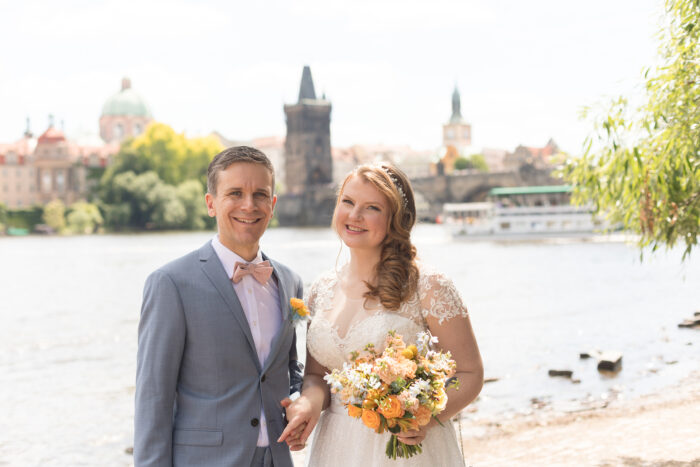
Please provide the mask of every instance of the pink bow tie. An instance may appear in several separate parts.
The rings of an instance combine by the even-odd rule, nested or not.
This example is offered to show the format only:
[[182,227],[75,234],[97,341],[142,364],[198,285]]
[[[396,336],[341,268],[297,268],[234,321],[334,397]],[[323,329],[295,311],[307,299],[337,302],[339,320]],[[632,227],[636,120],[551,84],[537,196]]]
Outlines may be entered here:
[[233,283],[238,283],[245,275],[252,275],[259,283],[264,285],[272,275],[273,269],[270,265],[269,261],[263,261],[259,263],[249,263],[235,262],[234,271],[232,279]]

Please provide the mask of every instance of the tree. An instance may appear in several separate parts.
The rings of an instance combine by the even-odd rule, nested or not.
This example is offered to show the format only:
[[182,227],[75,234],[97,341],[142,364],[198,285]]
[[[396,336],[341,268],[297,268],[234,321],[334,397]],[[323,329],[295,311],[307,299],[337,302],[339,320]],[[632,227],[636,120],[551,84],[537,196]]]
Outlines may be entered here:
[[198,180],[188,180],[176,187],[165,183],[152,171],[137,175],[130,171],[116,175],[102,200],[107,224],[112,228],[181,229],[203,229],[206,225],[205,220],[207,214],[204,198],[204,189]]
[[454,169],[457,170],[463,170],[467,169],[472,168],[471,162],[465,157],[461,156],[456,159],[455,160],[454,165]]
[[57,232],[62,231],[65,227],[66,224],[65,219],[65,205],[61,200],[56,199],[46,204],[44,208],[43,217],[44,222],[50,227]]
[[474,154],[469,157],[469,160],[473,167],[481,172],[488,172],[489,169],[484,157],[482,154]]
[[206,190],[207,182],[207,172],[209,164],[215,155],[224,149],[220,142],[212,136],[207,137],[193,138],[186,140],[186,149],[183,160],[180,166],[180,179],[178,183],[193,179],[199,181]]
[[161,123],[151,123],[142,134],[123,143],[111,166],[107,169],[102,179],[102,183],[108,183],[118,174],[130,171],[137,175],[151,171],[155,172],[161,180],[170,185],[176,185],[188,179],[197,179],[206,187],[206,173],[208,165],[215,155],[223,149],[219,141],[212,137],[194,138],[188,138],[183,134],[178,134],[168,125]]
[[3,233],[5,229],[5,225],[7,216],[7,209],[6,205],[0,202],[0,233]]
[[103,219],[97,206],[93,204],[84,202],[76,202],[69,207],[70,211],[66,217],[68,228],[71,232],[81,234],[88,234],[92,233],[103,223]]
[[612,101],[602,117],[593,117],[594,133],[587,140],[583,157],[568,160],[563,170],[564,177],[574,185],[573,201],[579,203],[592,202],[599,212],[607,213],[612,222],[621,222],[625,228],[641,233],[640,246],[652,245],[654,251],[662,244],[672,248],[678,241],[685,245],[684,260],[696,245],[700,223],[700,0],[666,0],[665,24],[661,33],[660,54],[664,64],[645,71],[644,103],[634,106],[628,98],[621,97]]
[[204,198],[205,194],[202,185],[195,180],[188,180],[178,186],[176,192],[178,198],[183,205],[186,213],[186,218],[183,224],[183,228],[198,230],[204,229],[206,225],[205,219],[208,218],[207,210]]
[[468,157],[461,156],[457,158],[454,163],[454,169],[457,170],[474,169],[478,170],[482,172],[488,172],[488,166],[483,155],[479,154],[474,154]]

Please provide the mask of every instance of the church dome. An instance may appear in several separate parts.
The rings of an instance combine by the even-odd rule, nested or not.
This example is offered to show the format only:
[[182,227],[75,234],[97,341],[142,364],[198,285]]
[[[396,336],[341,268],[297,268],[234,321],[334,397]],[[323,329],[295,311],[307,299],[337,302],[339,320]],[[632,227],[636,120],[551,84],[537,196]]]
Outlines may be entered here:
[[108,99],[103,106],[101,116],[134,116],[152,118],[150,110],[144,99],[131,88],[131,81],[127,78],[122,79],[122,89]]

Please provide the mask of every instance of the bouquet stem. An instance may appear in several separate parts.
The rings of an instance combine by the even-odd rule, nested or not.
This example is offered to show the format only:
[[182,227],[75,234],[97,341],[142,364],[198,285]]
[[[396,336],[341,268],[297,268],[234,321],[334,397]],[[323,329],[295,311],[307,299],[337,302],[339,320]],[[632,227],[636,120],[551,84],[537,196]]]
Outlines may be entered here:
[[398,457],[405,458],[409,458],[417,454],[422,453],[422,449],[421,444],[413,445],[406,444],[398,440],[399,439],[393,433],[387,443],[386,452],[387,457],[394,460]]

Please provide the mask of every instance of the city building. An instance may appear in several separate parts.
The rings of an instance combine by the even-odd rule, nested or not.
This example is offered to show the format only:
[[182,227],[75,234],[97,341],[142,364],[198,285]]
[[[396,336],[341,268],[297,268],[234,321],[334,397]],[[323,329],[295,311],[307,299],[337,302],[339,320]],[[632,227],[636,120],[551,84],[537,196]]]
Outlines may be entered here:
[[309,66],[305,66],[303,70],[298,100],[296,104],[286,104],[283,108],[286,116],[287,130],[284,149],[286,192],[277,199],[276,215],[280,225],[329,225],[335,203],[335,186],[333,182],[333,159],[331,151],[330,126],[331,103],[324,97],[317,99]]
[[107,99],[103,106],[99,122],[100,136],[106,143],[121,143],[124,139],[140,135],[153,119],[150,109],[145,100],[136,92],[132,89],[130,79],[126,77],[122,79],[121,90]]
[[551,167],[556,160],[556,155],[560,153],[559,147],[551,138],[544,147],[531,147],[520,145],[513,152],[506,155],[503,161],[505,170],[516,170],[525,165],[529,165],[535,168],[540,169]]
[[131,88],[130,79],[123,78],[121,91],[107,99],[102,108],[99,124],[101,140],[96,137],[68,139],[63,131],[55,126],[53,116],[49,116],[48,128],[37,138],[33,136],[27,120],[27,128],[21,139],[11,143],[0,143],[0,202],[12,209],[24,208],[58,199],[68,204],[85,199],[90,189],[90,183],[96,183],[87,176],[91,169],[105,168],[119,149],[119,145],[125,138],[138,136],[153,119],[147,103]]
[[452,114],[448,122],[443,125],[443,146],[447,148],[452,147],[461,153],[472,145],[472,133],[471,126],[463,117],[461,113],[461,97],[458,89],[456,85],[452,95]]
[[310,67],[306,65],[303,70],[299,94],[297,103],[284,105],[287,127],[284,157],[285,157],[286,191],[290,194],[301,194],[310,186],[326,185],[333,182],[333,164],[331,152],[330,129],[330,116],[332,108],[331,103],[323,97],[318,99],[315,92]]

